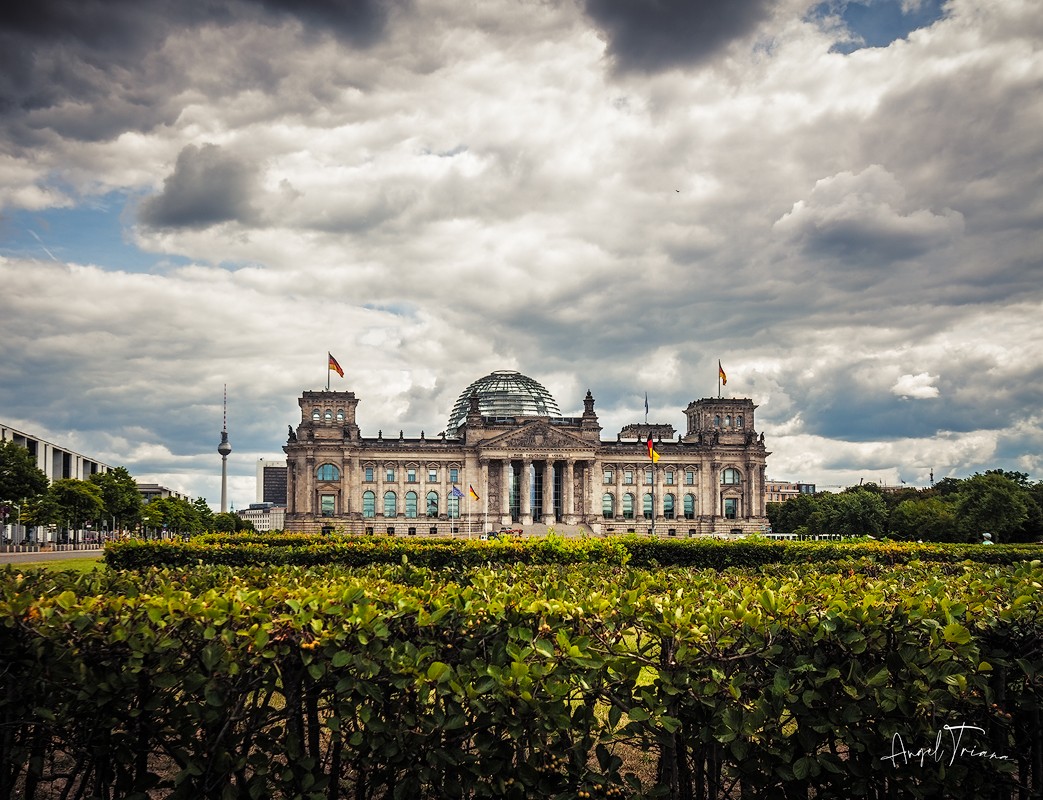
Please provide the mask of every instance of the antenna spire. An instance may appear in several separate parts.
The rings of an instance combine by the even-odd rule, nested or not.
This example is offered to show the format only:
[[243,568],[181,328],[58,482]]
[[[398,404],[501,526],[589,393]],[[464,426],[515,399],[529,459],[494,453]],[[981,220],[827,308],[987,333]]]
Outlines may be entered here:
[[224,513],[228,511],[227,498],[227,456],[232,452],[232,448],[228,439],[227,426],[227,384],[224,384],[223,403],[223,416],[221,438],[218,448],[218,452],[221,456],[222,460],[221,491],[221,512]]

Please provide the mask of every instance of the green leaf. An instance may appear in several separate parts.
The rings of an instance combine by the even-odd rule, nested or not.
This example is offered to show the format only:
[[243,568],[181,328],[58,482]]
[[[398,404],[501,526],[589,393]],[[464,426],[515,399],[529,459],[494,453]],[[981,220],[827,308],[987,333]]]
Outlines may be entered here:
[[970,631],[964,626],[958,623],[951,623],[943,628],[943,638],[945,642],[961,645],[969,643],[972,637]]
[[630,720],[641,722],[649,720],[650,716],[644,708],[638,707],[633,707],[627,711]]
[[451,667],[447,664],[438,660],[429,665],[427,672],[428,679],[437,682],[441,682],[452,677]]

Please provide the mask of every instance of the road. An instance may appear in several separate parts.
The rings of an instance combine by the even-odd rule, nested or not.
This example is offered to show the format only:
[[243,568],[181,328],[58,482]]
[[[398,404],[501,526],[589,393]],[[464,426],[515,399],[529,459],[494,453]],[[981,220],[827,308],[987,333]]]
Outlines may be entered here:
[[0,564],[15,564],[45,561],[60,561],[74,559],[79,559],[99,556],[104,552],[100,548],[78,550],[31,552],[0,552]]

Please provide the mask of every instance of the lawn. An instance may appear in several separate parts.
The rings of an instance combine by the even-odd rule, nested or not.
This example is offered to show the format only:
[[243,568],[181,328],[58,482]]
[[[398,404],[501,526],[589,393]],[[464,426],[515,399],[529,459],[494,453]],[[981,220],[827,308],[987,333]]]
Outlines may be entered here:
[[104,567],[101,554],[72,559],[56,560],[22,561],[10,564],[14,569],[31,568],[42,568],[54,570],[67,570],[83,572],[87,572]]

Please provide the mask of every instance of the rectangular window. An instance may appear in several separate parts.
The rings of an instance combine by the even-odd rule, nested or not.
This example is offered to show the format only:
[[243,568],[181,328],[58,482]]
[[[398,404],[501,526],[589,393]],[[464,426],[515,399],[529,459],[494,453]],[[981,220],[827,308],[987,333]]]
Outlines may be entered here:
[[651,485],[653,481],[653,472],[651,468],[646,468],[645,473],[645,479],[644,481],[645,485]]
[[428,483],[436,483],[438,480],[438,473],[436,468],[429,468],[428,473]]
[[623,483],[627,485],[633,484],[633,470],[624,470],[624,478]]
[[459,470],[456,468],[451,468],[449,472],[450,472],[450,483],[455,484],[459,483]]
[[726,498],[724,501],[724,514],[727,519],[737,519],[737,498]]
[[332,517],[335,513],[335,495],[331,494],[323,494],[320,499],[321,507],[321,516],[326,517]]
[[374,471],[373,467],[365,467],[365,482],[374,482]]
[[694,485],[695,479],[695,475],[694,471],[689,470],[685,472],[685,485]]
[[614,471],[611,469],[605,469],[604,472],[603,483],[610,486],[614,481]]
[[665,472],[665,481],[666,485],[674,485],[674,473],[671,469]]
[[386,469],[385,481],[391,483],[395,482],[395,469],[390,467]]
[[409,483],[417,483],[417,472],[415,468],[408,468],[407,471],[406,481]]

